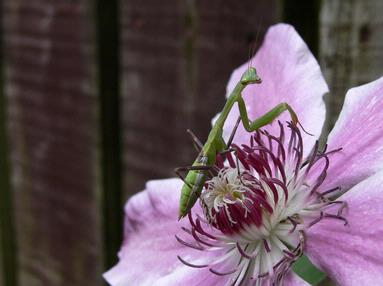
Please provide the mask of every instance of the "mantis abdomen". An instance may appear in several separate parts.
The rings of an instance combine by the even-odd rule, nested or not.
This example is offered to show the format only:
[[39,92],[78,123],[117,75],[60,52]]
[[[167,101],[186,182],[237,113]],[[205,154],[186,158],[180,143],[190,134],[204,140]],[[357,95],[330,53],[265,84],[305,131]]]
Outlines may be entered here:
[[184,184],[181,193],[183,194],[180,201],[180,209],[179,218],[182,218],[185,214],[189,212],[191,208],[195,203],[198,199],[201,193],[203,187],[207,178],[207,171],[210,167],[206,164],[213,164],[216,162],[208,162],[210,161],[207,155],[204,155],[203,150],[202,150],[200,155],[197,159],[193,164],[185,179],[184,180]]

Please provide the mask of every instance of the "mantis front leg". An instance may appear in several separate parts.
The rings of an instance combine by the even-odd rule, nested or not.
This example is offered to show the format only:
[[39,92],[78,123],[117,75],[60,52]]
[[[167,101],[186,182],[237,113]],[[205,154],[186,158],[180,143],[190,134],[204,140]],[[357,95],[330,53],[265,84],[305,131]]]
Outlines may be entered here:
[[298,118],[291,106],[286,103],[281,103],[276,106],[266,113],[260,117],[253,121],[249,120],[247,111],[245,103],[242,97],[238,97],[237,101],[239,109],[241,119],[244,127],[246,131],[251,132],[257,130],[262,127],[273,122],[282,112],[289,111],[293,124],[299,124]]

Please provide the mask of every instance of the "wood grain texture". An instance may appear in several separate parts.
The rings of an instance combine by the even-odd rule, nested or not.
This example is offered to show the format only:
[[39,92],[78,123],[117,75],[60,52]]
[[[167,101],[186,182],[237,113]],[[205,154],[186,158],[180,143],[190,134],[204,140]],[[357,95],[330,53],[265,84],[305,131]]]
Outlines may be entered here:
[[234,1],[178,1],[174,0],[148,1],[129,0],[121,2],[122,36],[122,104],[124,140],[124,185],[126,197],[143,188],[146,180],[155,178],[174,177],[173,169],[178,166],[189,165],[197,155],[185,130],[190,127],[204,142],[211,127],[210,120],[223,107],[226,84],[233,68],[237,67],[248,59],[249,49],[259,30],[259,43],[267,27],[278,19],[276,1]]
[[345,93],[349,88],[369,82],[378,78],[383,75],[383,39],[382,35],[383,27],[383,20],[382,16],[383,6],[383,2],[378,0],[355,0],[351,1],[323,0],[322,5],[320,21],[320,62],[327,81],[329,83],[331,94],[328,100],[328,109],[330,112],[330,127],[334,124],[343,103]]
[[116,255],[121,247],[123,222],[123,213],[121,201],[122,185],[122,171],[121,132],[119,82],[120,78],[119,73],[120,68],[119,63],[119,19],[118,0],[97,0],[95,3],[95,11],[97,43],[98,88],[99,100],[100,133],[101,149],[100,155],[101,159],[102,187],[103,232],[104,264],[107,270],[117,263],[118,259]]
[[[17,276],[17,253],[15,229],[14,218],[14,211],[13,196],[10,183],[9,150],[7,128],[7,118],[6,114],[7,106],[4,91],[4,54],[3,52],[4,40],[2,36],[0,36],[0,285],[18,285]],[[4,15],[3,8],[3,1],[0,1],[0,28],[3,32],[3,19]]]
[[[1,286],[5,285],[4,278],[3,279],[4,274],[3,271],[4,267],[3,262],[3,255],[1,247],[0,249],[0,284]],[[2,239],[1,234],[2,236],[1,229],[0,231],[0,239]]]
[[[1,249],[0,252],[0,270],[1,268],[0,273],[0,285],[5,285],[3,275],[4,277],[3,272],[3,261],[2,257],[3,259],[2,254],[3,256]],[[1,238],[1,234],[0,232],[0,236]]]
[[16,217],[20,270],[20,285],[36,286],[47,285],[100,285],[102,256],[100,217],[100,197],[98,185],[98,171],[99,161],[97,153],[98,142],[97,99],[95,88],[94,46],[91,26],[90,8],[87,1],[9,0],[4,2],[4,36],[6,59],[6,93],[9,103],[9,122],[8,129],[11,147],[12,184],[15,197]]

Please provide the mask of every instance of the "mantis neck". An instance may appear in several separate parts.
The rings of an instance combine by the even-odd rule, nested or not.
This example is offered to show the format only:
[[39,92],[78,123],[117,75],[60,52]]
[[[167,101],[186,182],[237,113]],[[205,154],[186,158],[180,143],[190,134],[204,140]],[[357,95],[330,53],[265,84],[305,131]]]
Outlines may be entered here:
[[203,154],[207,155],[209,159],[209,164],[214,164],[215,160],[216,154],[226,148],[225,143],[222,137],[223,127],[226,120],[235,102],[237,101],[246,85],[244,85],[239,82],[235,87],[228,98],[224,107],[219,117],[215,123],[213,127],[203,148]]
[[241,93],[246,86],[247,85],[241,84],[243,83],[238,82],[234,89],[231,93],[227,100],[225,105],[219,117],[215,123],[209,135],[208,141],[216,139],[221,139],[216,137],[218,134],[222,134],[222,130],[225,122],[234,104],[237,100],[240,95],[241,97]]

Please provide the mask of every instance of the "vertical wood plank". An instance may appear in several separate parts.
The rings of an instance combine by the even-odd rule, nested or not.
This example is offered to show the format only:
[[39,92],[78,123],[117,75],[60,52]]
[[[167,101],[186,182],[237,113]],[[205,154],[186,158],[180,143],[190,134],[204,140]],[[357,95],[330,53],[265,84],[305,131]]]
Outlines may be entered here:
[[[4,88],[4,38],[0,34],[0,285],[18,286],[17,267],[17,250],[15,230],[14,219],[14,211],[13,196],[11,186],[9,158],[9,148],[7,132],[7,117],[6,110],[7,102],[5,97]],[[0,1],[0,30],[4,31],[3,22],[4,13],[3,8],[3,1]]]
[[4,4],[4,35],[6,59],[6,93],[9,103],[8,113],[9,119],[8,130],[11,146],[12,185],[15,197],[17,235],[18,239],[20,270],[20,285],[36,286],[47,285],[101,285],[102,247],[100,228],[100,189],[98,184],[99,162],[97,153],[98,141],[98,120],[97,116],[98,100],[95,90],[94,45],[91,24],[90,8],[87,1],[7,0]]
[[283,0],[283,21],[290,24],[294,26],[297,31],[304,40],[310,49],[313,54],[317,57],[318,56],[319,26],[320,0],[303,1],[299,0]]
[[[3,262],[4,258],[3,254],[3,250],[1,248],[0,251],[0,284],[1,286],[6,285],[4,281],[4,278],[3,278],[5,271],[2,269],[4,269]],[[0,240],[2,235],[1,233],[1,229],[0,232]]]
[[350,1],[322,0],[322,7],[320,21],[320,60],[326,79],[330,86],[331,94],[329,98],[328,110],[330,111],[330,125],[332,126],[336,120],[343,103],[345,93],[349,88],[369,82],[380,77],[383,73],[383,38],[381,34],[383,23],[382,13],[383,9],[383,2],[378,0],[354,0]]
[[122,190],[121,163],[122,159],[121,146],[119,82],[119,27],[118,0],[98,0],[96,3],[96,18],[98,57],[98,88],[100,103],[100,120],[102,184],[103,193],[102,197],[103,223],[103,237],[104,255],[105,261],[104,265],[106,269],[110,268],[117,262],[117,258],[116,254],[120,249],[122,238],[122,228],[123,222],[122,217],[121,196]]
[[17,264],[16,253],[17,255],[14,219],[14,215],[13,196],[10,184],[9,157],[8,148],[8,142],[6,133],[6,114],[5,116],[6,107],[3,89],[3,74],[0,72],[0,132],[0,285],[10,285],[14,286],[18,285],[17,280]]
[[190,164],[196,155],[185,129],[190,128],[204,141],[210,128],[210,120],[223,107],[226,84],[232,70],[248,59],[250,46],[259,30],[261,40],[267,27],[278,19],[277,1],[228,1],[196,1],[192,0],[180,1],[171,0],[153,1],[128,0],[121,3],[122,47],[122,82],[124,149],[125,190],[128,195],[142,189],[146,180],[174,176],[173,169],[177,166]]

